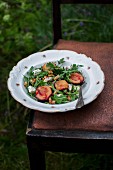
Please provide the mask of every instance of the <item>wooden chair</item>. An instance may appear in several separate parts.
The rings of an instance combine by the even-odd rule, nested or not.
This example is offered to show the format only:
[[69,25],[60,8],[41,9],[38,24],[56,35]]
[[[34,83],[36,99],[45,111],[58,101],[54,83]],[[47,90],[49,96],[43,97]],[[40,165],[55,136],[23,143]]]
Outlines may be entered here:
[[54,44],[56,49],[66,49],[75,51],[79,53],[83,53],[90,57],[101,65],[103,71],[104,71],[106,79],[105,83],[105,87],[103,91],[96,100],[80,109],[63,113],[57,113],[53,114],[45,113],[38,111],[32,111],[26,133],[27,137],[27,142],[30,164],[31,170],[35,170],[39,169],[41,170],[45,170],[45,151],[69,152],[84,153],[113,153],[113,86],[112,88],[113,81],[113,77],[111,73],[113,72],[113,43],[84,42],[70,41],[62,40],[61,29],[61,15],[60,6],[61,4],[76,3],[112,3],[112,0],[53,0],[53,20]]

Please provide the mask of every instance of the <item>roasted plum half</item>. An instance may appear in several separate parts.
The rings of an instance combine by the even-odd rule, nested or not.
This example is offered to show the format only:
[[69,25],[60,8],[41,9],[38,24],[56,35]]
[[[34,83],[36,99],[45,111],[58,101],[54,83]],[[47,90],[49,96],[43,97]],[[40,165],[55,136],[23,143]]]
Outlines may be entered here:
[[41,101],[47,101],[51,95],[52,93],[52,91],[50,87],[48,86],[39,86],[36,90],[36,98],[37,98]]
[[76,85],[81,84],[84,82],[84,78],[82,74],[80,73],[71,73],[70,77],[69,78],[70,82],[74,84],[78,84]]
[[69,85],[68,84],[65,80],[58,80],[60,81],[56,81],[55,86],[55,87],[57,90],[61,90],[68,89]]

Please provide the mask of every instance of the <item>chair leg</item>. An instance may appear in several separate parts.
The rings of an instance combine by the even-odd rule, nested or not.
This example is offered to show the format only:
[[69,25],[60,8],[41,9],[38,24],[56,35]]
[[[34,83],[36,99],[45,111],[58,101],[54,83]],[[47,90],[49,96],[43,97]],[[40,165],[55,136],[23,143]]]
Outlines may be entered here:
[[29,157],[30,165],[30,170],[46,170],[45,159],[45,152],[39,148],[38,149],[38,144],[37,143],[35,144],[36,143],[32,142],[31,138],[30,140],[28,136],[27,138],[27,144]]

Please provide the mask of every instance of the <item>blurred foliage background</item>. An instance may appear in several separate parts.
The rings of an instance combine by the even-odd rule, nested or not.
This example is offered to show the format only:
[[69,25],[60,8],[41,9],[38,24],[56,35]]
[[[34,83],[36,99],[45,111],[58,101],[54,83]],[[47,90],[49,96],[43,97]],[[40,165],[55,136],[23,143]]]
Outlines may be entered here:
[[[52,41],[53,34],[52,33],[52,9],[51,0],[0,0],[0,170],[29,170],[29,163],[26,144],[26,138],[25,133],[29,114],[29,110],[20,104],[15,101],[11,96],[8,90],[7,85],[7,81],[9,73],[12,68],[18,61],[27,56],[33,53],[44,50],[53,48]],[[86,41],[109,42],[113,42],[113,5],[80,5],[65,5],[61,6],[62,12],[63,39],[75,39],[79,41]],[[87,154],[81,153],[83,154],[71,154],[57,153],[47,152],[46,155],[47,170],[108,170],[112,170],[113,164],[113,155],[95,154],[96,155]]]

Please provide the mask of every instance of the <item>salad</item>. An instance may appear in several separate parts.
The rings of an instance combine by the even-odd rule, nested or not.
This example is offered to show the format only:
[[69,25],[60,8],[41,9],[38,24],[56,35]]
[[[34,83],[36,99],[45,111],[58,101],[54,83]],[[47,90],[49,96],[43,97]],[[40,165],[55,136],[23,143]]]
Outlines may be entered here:
[[38,68],[32,66],[28,72],[24,76],[24,86],[29,96],[38,101],[38,102],[42,102],[46,104],[62,104],[67,103],[73,101],[77,99],[79,95],[79,91],[80,87],[84,82],[84,77],[82,73],[79,69],[82,65],[73,64],[70,66],[66,67],[64,58],[63,58],[56,62],[50,62],[46,63]]

